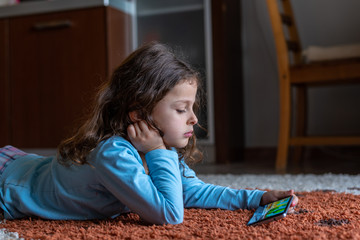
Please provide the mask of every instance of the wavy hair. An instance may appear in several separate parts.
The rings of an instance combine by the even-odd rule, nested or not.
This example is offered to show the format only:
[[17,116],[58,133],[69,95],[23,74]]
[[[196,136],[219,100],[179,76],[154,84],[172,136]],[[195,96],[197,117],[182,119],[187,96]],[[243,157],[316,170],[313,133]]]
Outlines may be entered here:
[[[115,70],[110,80],[106,82],[102,85],[97,93],[93,107],[89,114],[80,127],[73,136],[61,142],[58,148],[59,162],[66,165],[70,163],[80,165],[87,164],[87,155],[102,141],[116,135],[121,136],[128,140],[127,132],[127,128],[132,122],[129,116],[129,112],[136,111],[140,112],[140,118],[145,120],[150,127],[160,130],[152,120],[151,114],[156,104],[175,86],[183,81],[196,81],[199,88],[194,106],[194,111],[197,112],[200,102],[199,92],[201,83],[199,73],[193,69],[185,62],[181,60],[174,54],[170,48],[163,44],[152,42],[141,47],[128,56]],[[185,148],[177,149],[180,158],[184,158],[187,163],[194,163],[200,161],[203,156],[196,146],[196,138],[194,134]]]

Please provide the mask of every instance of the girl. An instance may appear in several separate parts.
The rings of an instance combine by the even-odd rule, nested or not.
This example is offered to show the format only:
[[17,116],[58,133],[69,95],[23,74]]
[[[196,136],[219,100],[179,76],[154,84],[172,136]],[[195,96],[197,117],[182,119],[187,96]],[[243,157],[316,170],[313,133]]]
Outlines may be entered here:
[[[92,219],[113,218],[123,213],[134,212],[150,223],[161,224],[177,224],[183,221],[184,207],[233,209],[244,208],[251,209],[286,196],[294,194],[292,190],[287,192],[275,191],[265,192],[257,190],[237,190],[203,183],[186,164],[200,160],[193,128],[198,120],[194,112],[198,107],[199,74],[178,58],[165,46],[157,43],[152,43],[142,47],[134,52],[115,70],[110,81],[105,83],[99,91],[92,111],[88,118],[72,137],[59,144],[57,157],[44,157],[33,154],[28,154],[10,146],[0,149],[0,188],[0,204],[7,219],[35,216],[47,219]],[[297,197],[293,204],[297,204]]]

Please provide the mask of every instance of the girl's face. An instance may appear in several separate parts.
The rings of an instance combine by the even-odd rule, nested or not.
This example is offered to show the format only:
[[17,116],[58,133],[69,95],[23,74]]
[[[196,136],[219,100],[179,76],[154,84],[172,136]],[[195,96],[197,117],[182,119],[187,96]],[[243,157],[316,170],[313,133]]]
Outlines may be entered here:
[[184,148],[188,143],[189,139],[194,133],[193,126],[199,121],[193,111],[193,106],[195,102],[197,87],[195,79],[191,80],[186,80],[178,84],[166,94],[164,98],[157,103],[154,108],[152,114],[152,119],[159,129],[164,133],[163,140],[165,144],[169,147]]

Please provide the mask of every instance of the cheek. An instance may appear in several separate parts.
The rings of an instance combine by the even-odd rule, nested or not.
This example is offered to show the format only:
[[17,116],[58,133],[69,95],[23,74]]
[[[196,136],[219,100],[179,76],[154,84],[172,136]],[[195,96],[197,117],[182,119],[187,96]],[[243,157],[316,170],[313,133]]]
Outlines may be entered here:
[[164,138],[171,138],[178,135],[181,131],[181,126],[177,120],[177,119],[172,118],[168,117],[169,118],[159,119],[156,123],[159,128],[163,133],[164,134]]
[[163,130],[171,127],[172,123],[177,120],[174,117],[174,115],[167,111],[162,111],[161,113],[157,112],[154,112],[153,116],[152,114],[152,119],[159,129]]
[[176,132],[177,128],[176,130],[176,127],[169,122],[165,122],[165,124],[163,121],[163,124],[159,124],[158,126],[161,131],[163,131],[164,135],[168,135],[170,132],[170,134]]
[[158,116],[154,118],[153,117],[153,121],[158,128],[162,133],[165,136],[169,134],[169,132],[171,132],[173,127],[172,127],[171,123],[173,122],[170,119],[165,116]]

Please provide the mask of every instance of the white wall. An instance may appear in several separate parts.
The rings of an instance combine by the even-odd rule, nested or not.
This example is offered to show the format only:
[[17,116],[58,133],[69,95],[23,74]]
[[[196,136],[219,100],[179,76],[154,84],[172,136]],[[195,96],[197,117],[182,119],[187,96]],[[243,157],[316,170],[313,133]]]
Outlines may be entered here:
[[[264,147],[277,145],[278,117],[279,113],[278,106],[278,84],[275,47],[268,17],[266,4],[265,0],[242,0],[242,18],[243,54],[245,105],[245,139],[246,147]],[[298,0],[292,1],[303,49],[310,45],[321,45],[326,46],[338,44],[360,43],[360,0]],[[310,89],[309,94],[309,117],[308,122],[309,134],[320,134],[324,133],[335,134],[360,134],[360,88],[360,84],[351,86],[343,86],[329,87],[325,89]]]

